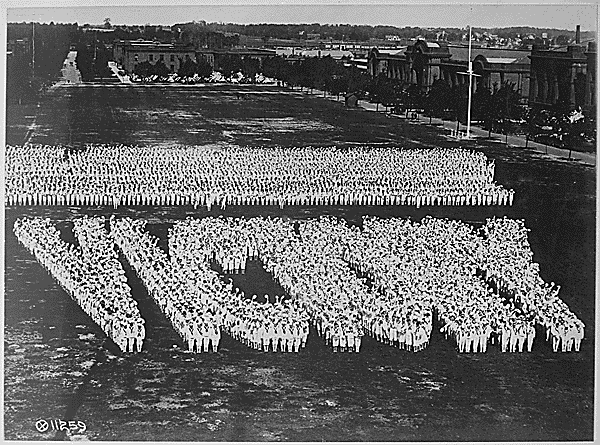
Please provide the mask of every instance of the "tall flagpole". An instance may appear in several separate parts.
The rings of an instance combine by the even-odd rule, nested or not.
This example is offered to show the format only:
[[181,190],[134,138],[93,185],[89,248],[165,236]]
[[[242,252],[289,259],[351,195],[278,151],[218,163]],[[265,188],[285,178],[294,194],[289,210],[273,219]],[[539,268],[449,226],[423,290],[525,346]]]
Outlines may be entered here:
[[35,75],[35,22],[32,21],[32,74]]
[[469,35],[468,66],[469,84],[468,99],[467,122],[466,138],[469,139],[470,137],[471,115],[472,91],[472,80],[473,76],[471,54],[471,27],[469,24]]

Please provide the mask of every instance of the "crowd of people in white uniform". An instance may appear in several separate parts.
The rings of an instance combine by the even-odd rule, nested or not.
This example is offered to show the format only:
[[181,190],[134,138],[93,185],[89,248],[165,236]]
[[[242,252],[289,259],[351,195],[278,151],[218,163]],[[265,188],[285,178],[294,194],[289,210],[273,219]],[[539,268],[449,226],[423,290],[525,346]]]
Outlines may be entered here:
[[265,266],[290,296],[306,308],[319,332],[335,350],[359,350],[361,337],[365,331],[379,341],[412,351],[422,350],[429,343],[435,314],[442,325],[441,332],[455,340],[460,352],[486,352],[489,344],[497,344],[503,352],[531,352],[536,333],[536,323],[547,330],[547,340],[551,335],[555,351],[579,350],[584,325],[558,296],[559,287],[546,284],[539,275],[539,266],[532,262],[532,255],[523,221],[505,218],[488,220],[478,234],[472,227],[461,222],[427,217],[417,224],[407,219],[364,217],[362,230],[330,217],[300,223],[297,235],[292,224],[279,218],[220,218],[186,219],[174,226],[169,242],[177,241],[181,252],[196,251],[201,258],[207,259],[214,255],[220,262],[240,267],[257,251]]
[[[216,260],[225,264],[245,264],[257,251],[265,268],[285,290],[290,298],[308,313],[319,334],[323,336],[326,344],[330,345],[334,351],[352,351],[359,352],[363,333],[358,310],[354,297],[365,294],[369,291],[353,272],[346,267],[341,259],[326,250],[330,245],[323,239],[320,247],[314,242],[302,242],[294,232],[293,226],[279,218],[217,218],[189,219],[175,225],[169,236],[170,252],[179,252],[184,255],[195,250],[201,259],[207,260],[214,253]],[[316,236],[325,232],[313,231]],[[304,329],[308,332],[307,324]]]
[[145,335],[145,323],[132,296],[123,268],[117,258],[117,254],[104,226],[105,222],[103,217],[94,218],[84,217],[74,220],[73,232],[79,241],[78,247],[62,240],[58,229],[46,218],[20,218],[15,221],[14,232],[19,241],[27,248],[79,305],[124,352],[141,352]]
[[[538,263],[533,262],[533,254],[528,241],[526,228],[523,220],[513,220],[505,217],[501,219],[490,219],[482,229],[482,234],[486,255],[482,257],[485,277],[494,282],[495,286],[510,294],[522,312],[534,314],[534,321],[545,328],[547,341],[551,336],[554,351],[568,352],[572,350],[579,351],[581,342],[584,336],[584,324],[568,307],[563,300],[559,298],[560,286],[552,282],[547,284],[540,276]],[[528,328],[518,324],[514,330],[521,331]]]
[[175,328],[188,344],[189,352],[208,352],[212,345],[212,351],[217,352],[222,329],[251,347],[265,351],[297,352],[305,346],[308,329],[306,316],[296,302],[277,299],[272,303],[267,295],[266,301],[260,303],[256,296],[245,298],[244,293],[233,286],[232,282],[225,283],[210,266],[209,262],[200,254],[200,250],[186,250],[175,241],[170,241],[170,257],[158,245],[158,239],[145,230],[145,221],[124,218],[119,220],[111,219],[111,232],[116,242],[136,271],[150,294],[156,301]]
[[6,147],[5,204],[11,206],[94,205],[117,206],[151,205],[224,207],[234,205],[408,205],[419,207],[427,205],[512,205],[514,192],[494,183],[495,165],[480,152],[457,148],[402,149],[395,147],[354,147],[345,149],[333,147],[277,147],[161,146],[91,145],[78,149],[59,146],[28,145]]
[[265,302],[258,302],[256,294],[251,298],[245,298],[241,291],[237,300],[228,306],[228,314],[225,319],[225,328],[232,337],[252,348],[266,352],[293,352],[298,353],[300,349],[305,347],[309,331],[308,318],[305,312],[296,301],[275,296],[275,301],[271,302],[268,295],[263,296]]
[[[144,322],[131,295],[123,269],[118,260],[114,242],[120,248],[148,290],[192,352],[218,351],[222,329],[251,348],[264,351],[297,352],[306,345],[310,322],[333,351],[359,351],[365,333],[386,344],[416,352],[427,347],[436,315],[443,333],[456,341],[459,352],[486,352],[488,345],[497,343],[503,352],[532,351],[537,325],[546,330],[546,340],[551,340],[555,352],[579,351],[585,326],[559,297],[560,286],[543,281],[531,251],[524,222],[507,218],[490,218],[479,231],[459,221],[426,217],[420,223],[398,218],[363,217],[362,229],[330,216],[296,223],[272,217],[186,219],[175,224],[168,234],[169,255],[158,246],[158,239],[145,230],[146,221],[111,217],[109,234],[103,217],[75,219],[73,231],[80,245],[76,247],[61,240],[59,231],[46,218],[18,219],[13,228],[18,238],[123,351],[140,351],[145,335]],[[243,269],[251,257],[259,257],[265,268],[286,291],[287,296],[248,296],[209,267],[212,259],[228,271]]]
[[570,351],[573,345],[578,352],[583,334],[583,324],[558,296],[559,287],[546,284],[539,274],[539,265],[534,262],[523,221],[506,218],[487,220],[478,235],[471,227],[460,222],[426,217],[420,223],[394,218],[386,220],[366,216],[363,222],[362,237],[353,237],[345,255],[354,266],[367,272],[376,284],[392,295],[401,295],[409,300],[408,307],[413,306],[414,320],[430,320],[433,308],[443,325],[442,331],[456,340],[460,352],[485,352],[489,343],[499,342],[502,352],[531,351],[536,333],[536,323],[547,330],[547,337],[552,336],[554,351],[561,343],[563,352]]
[[442,332],[454,338],[460,352],[485,352],[492,332],[495,328],[492,319],[508,310],[500,296],[494,293],[476,274],[476,262],[475,255],[479,240],[470,227],[460,222],[426,217],[419,224],[406,219],[393,218],[388,220],[364,217],[362,236],[349,237],[347,250],[344,255],[353,266],[370,277],[384,297],[371,303],[373,307],[384,308],[384,313],[389,313],[393,323],[379,321],[379,330],[392,339],[403,336],[429,339],[432,329],[432,319],[434,310],[443,325]]
[[228,293],[233,296],[231,292],[205,264],[191,264],[184,268],[172,262],[164,251],[158,245],[158,239],[145,230],[146,221],[127,218],[119,219],[111,218],[110,223],[111,236],[146,287],[149,294],[155,301],[175,329],[187,344],[189,351],[197,353],[213,351],[217,352],[221,337],[221,326],[225,315],[223,301]]
[[[298,302],[284,297],[264,295],[261,299],[256,294],[247,299],[244,293],[236,287],[235,292],[236,298],[230,300],[227,306],[224,328],[234,337],[250,347],[265,351],[297,352],[305,347],[309,331],[308,316]],[[225,219],[221,217],[216,219],[220,224],[203,225],[203,220],[188,218],[184,222],[176,224],[169,232],[169,252],[173,261],[182,264],[209,263],[216,260],[226,274],[244,269],[249,258],[256,257],[258,253],[256,239],[252,230],[238,231],[231,218]],[[243,218],[237,221],[245,223]],[[252,238],[242,238],[248,235]]]
[[[488,345],[497,343],[503,352],[532,351],[537,325],[542,327],[555,352],[579,351],[584,334],[584,324],[559,297],[560,286],[543,281],[533,257],[523,220],[490,218],[478,232],[462,222],[428,217],[419,222],[396,218],[363,217],[362,229],[332,217],[301,221],[296,227],[280,218],[219,218],[182,220],[169,231],[169,255],[158,246],[158,239],[145,231],[145,221],[111,218],[109,235],[104,217],[75,219],[73,231],[80,246],[65,243],[47,218],[18,219],[13,229],[20,240],[123,351],[141,351],[145,335],[144,325],[113,246],[116,242],[149,291],[192,352],[218,351],[222,329],[252,348],[265,351],[297,352],[306,345],[310,321],[333,351],[359,351],[365,333],[386,344],[416,352],[428,346],[436,315],[445,336],[454,338],[460,352],[486,352]],[[76,149],[59,146],[6,146],[6,205],[173,205],[177,206],[280,205],[512,205],[514,193],[494,183],[495,165],[481,153],[463,149],[402,149],[391,147],[264,147],[91,145]],[[258,257],[288,295],[249,297],[210,268],[210,261],[216,261],[226,274],[245,270],[248,260]]]

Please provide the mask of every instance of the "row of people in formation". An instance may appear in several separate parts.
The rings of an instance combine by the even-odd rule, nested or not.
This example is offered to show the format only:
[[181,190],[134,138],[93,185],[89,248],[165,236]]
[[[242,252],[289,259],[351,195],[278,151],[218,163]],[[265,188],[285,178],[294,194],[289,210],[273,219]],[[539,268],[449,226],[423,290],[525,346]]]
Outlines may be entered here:
[[479,152],[456,148],[405,149],[397,147],[356,147],[344,149],[333,147],[258,147],[160,146],[92,145],[76,150],[60,146],[29,145],[6,147],[6,205],[89,205],[122,206],[149,205],[225,207],[229,205],[400,205],[422,206],[431,205],[513,205],[514,192],[494,183],[495,164]]

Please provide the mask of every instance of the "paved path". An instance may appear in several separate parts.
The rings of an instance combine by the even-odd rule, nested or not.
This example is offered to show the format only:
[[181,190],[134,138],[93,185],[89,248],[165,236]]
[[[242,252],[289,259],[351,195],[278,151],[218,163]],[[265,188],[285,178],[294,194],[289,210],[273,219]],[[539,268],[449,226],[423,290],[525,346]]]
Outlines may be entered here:
[[[591,153],[571,151],[547,145],[529,141],[526,148],[539,152],[558,157],[569,158],[590,165],[596,166],[596,153]],[[386,113],[386,108],[382,105],[378,105],[365,101],[359,101],[359,107],[365,110]],[[524,137],[513,135],[508,135],[507,142],[509,146],[525,148],[526,141]],[[456,127],[456,122],[444,121],[438,118],[433,118],[431,121],[432,125],[445,125],[447,130],[454,130]],[[471,126],[471,131],[474,136],[482,138],[488,138],[489,131],[475,126]],[[324,95],[323,91],[314,89],[313,93],[330,100],[335,101],[344,102],[344,97],[341,95],[339,101],[336,96]],[[506,140],[505,135],[492,132],[492,139],[503,142]],[[424,122],[429,123],[429,117],[418,115],[417,122]],[[390,115],[400,119],[405,119],[400,115]],[[464,132],[466,127],[461,124],[460,130]]]
[[108,63],[108,67],[117,78],[119,79],[120,83],[127,84],[131,84],[132,82],[129,77],[129,76],[125,75],[121,75],[117,66],[116,62],[112,61]]

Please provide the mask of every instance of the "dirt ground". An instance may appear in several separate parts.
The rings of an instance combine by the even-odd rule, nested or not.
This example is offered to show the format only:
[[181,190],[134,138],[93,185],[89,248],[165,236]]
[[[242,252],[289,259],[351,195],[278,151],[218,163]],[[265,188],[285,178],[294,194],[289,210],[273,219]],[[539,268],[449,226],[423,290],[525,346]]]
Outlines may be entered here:
[[[514,207],[420,207],[358,207],[230,208],[225,211],[174,207],[113,209],[104,207],[68,208],[6,208],[5,323],[5,438],[15,440],[65,439],[64,433],[36,431],[35,422],[41,418],[85,421],[87,430],[72,439],[179,441],[534,441],[593,440],[594,348],[595,175],[594,168],[480,139],[467,144],[496,160],[496,181],[516,191]],[[148,326],[146,350],[138,356],[121,355],[115,346],[15,239],[11,227],[17,217],[41,215],[53,219],[69,243],[73,218],[90,213],[148,219],[148,229],[159,237],[164,248],[169,226],[186,216],[227,215],[284,215],[296,220],[330,213],[357,223],[364,214],[421,218],[426,215],[459,219],[476,226],[492,215],[524,219],[530,230],[530,241],[543,278],[562,285],[561,296],[586,325],[586,336],[580,354],[554,354],[539,332],[532,354],[503,354],[493,347],[485,354],[461,354],[434,329],[430,346],[418,354],[393,349],[366,338],[361,354],[332,354],[312,330],[306,350],[297,355],[254,352],[225,335],[218,354],[191,355],[131,270],[126,266],[130,285]],[[385,143],[406,147],[429,146],[459,146],[441,128],[389,119],[381,114],[346,109],[340,104],[274,87],[213,86],[192,88],[84,87],[54,89],[34,113],[21,109],[7,114],[7,143],[80,144],[90,143],[159,144],[312,145]],[[246,275],[234,277],[244,288],[270,292],[280,291],[258,265],[251,265]],[[249,98],[239,101],[234,92],[243,87]]]

